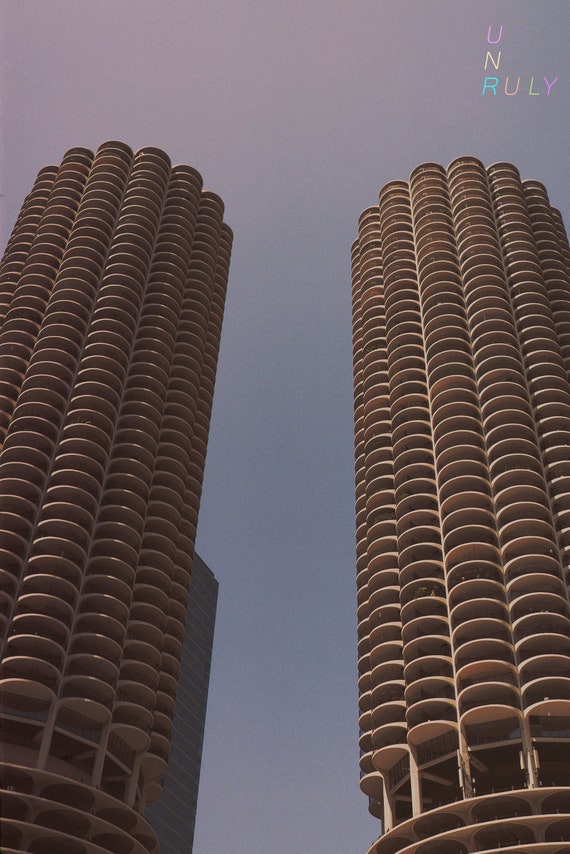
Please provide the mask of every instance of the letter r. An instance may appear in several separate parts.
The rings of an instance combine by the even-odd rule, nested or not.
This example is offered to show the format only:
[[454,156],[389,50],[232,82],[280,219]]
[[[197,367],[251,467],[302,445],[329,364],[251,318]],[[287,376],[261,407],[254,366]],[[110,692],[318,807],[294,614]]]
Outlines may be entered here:
[[484,95],[487,88],[492,89],[494,94],[496,95],[496,88],[498,84],[498,78],[494,77],[486,77],[483,84],[482,95]]

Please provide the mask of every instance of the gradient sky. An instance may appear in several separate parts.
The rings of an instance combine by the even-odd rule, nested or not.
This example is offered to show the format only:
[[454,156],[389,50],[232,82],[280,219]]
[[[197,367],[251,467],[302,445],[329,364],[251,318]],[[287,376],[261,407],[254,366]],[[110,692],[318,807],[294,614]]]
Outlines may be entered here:
[[[222,0],[3,0],[0,5],[2,137],[3,244],[37,171],[75,145],[93,149],[106,139],[163,147],[175,161],[198,167],[208,188],[222,195],[235,237],[198,537],[198,550],[221,582],[194,854],[363,854],[380,831],[358,786],[350,285],[350,249],[360,211],[376,202],[379,188],[390,179],[405,179],[417,163],[434,160],[445,165],[461,154],[473,154],[488,164],[502,159],[516,163],[523,177],[541,179],[569,226],[570,80],[570,3],[566,0]],[[498,95],[481,96],[488,26],[503,27]],[[499,94],[506,75],[523,78],[514,98]],[[543,78],[560,77],[547,97]],[[540,96],[527,95],[532,76]]]

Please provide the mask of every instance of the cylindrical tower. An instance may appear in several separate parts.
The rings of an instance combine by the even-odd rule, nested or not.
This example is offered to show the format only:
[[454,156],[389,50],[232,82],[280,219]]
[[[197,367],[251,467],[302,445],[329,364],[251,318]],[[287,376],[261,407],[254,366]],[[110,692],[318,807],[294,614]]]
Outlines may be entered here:
[[368,854],[469,854],[476,851],[557,854],[570,851],[570,278],[568,243],[559,213],[550,206],[544,187],[535,181],[521,181],[515,166],[500,162],[486,170],[478,160],[464,156],[446,169],[430,162],[415,169],[408,182],[395,181],[382,188],[378,206],[364,211],[353,251],[353,298],[361,787],[370,798],[370,811],[383,821],[383,834]]
[[231,231],[224,223],[221,199],[203,190],[200,174],[186,166],[172,166],[163,151],[147,147],[134,154],[123,144],[110,141],[93,153],[79,148],[68,151],[60,166],[42,169],[18,217],[0,269],[0,605],[1,829],[2,850],[46,854],[146,854],[157,851],[156,837],[141,813],[159,794],[168,754],[231,246]]

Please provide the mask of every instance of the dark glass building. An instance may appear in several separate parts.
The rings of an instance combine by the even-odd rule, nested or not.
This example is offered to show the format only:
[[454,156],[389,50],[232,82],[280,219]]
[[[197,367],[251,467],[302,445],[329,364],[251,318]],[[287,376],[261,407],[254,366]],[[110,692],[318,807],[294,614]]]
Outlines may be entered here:
[[185,633],[183,645],[172,731],[168,771],[164,780],[162,797],[148,808],[146,816],[158,835],[161,854],[192,854],[202,750],[218,590],[218,584],[212,572],[196,553],[193,561]]
[[231,245],[231,231],[224,222],[221,198],[203,190],[201,176],[189,166],[173,166],[164,151],[147,147],[135,153],[120,142],[108,142],[94,153],[80,147],[69,150],[60,165],[42,168],[20,212],[0,268],[0,774],[2,800],[0,830],[3,851],[39,854],[148,854],[159,851],[156,836],[143,814],[148,804],[160,797],[169,755]]
[[570,843],[570,254],[562,219],[538,181],[522,181],[514,165],[498,162],[487,169],[473,157],[462,157],[446,168],[430,162],[415,168],[408,181],[393,181],[382,188],[378,205],[363,212],[353,253],[353,291],[361,786],[384,830],[369,854],[569,853]]

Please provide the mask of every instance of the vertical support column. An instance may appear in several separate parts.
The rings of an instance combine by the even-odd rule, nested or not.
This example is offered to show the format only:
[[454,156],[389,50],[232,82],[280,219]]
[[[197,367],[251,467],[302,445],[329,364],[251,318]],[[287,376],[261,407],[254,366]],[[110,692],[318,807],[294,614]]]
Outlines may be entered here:
[[107,751],[107,746],[111,723],[110,719],[103,729],[93,767],[91,785],[96,788],[100,788],[104,763]]
[[423,810],[422,802],[421,779],[414,750],[410,750],[410,780],[411,788],[412,812],[414,817],[420,815]]
[[395,813],[393,801],[389,793],[386,777],[383,773],[383,807],[384,825],[383,829],[385,834],[395,826]]

